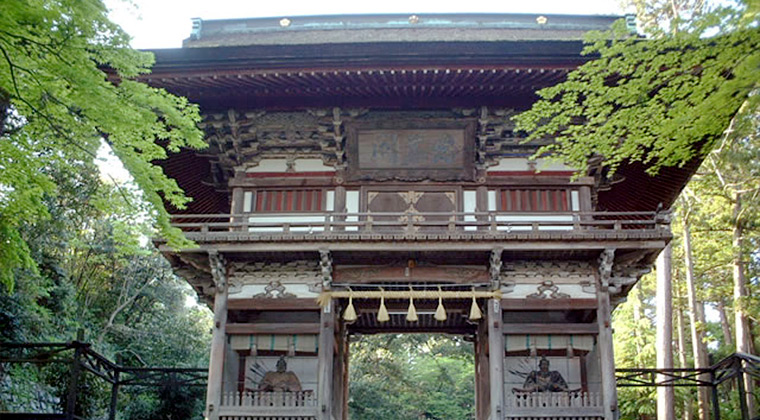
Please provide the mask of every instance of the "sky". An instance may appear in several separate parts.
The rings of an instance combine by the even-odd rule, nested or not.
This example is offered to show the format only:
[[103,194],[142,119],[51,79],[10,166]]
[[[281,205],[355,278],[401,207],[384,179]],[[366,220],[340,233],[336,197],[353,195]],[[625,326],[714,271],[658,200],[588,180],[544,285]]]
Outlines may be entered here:
[[460,1],[423,0],[419,1],[405,0],[383,0],[375,2],[359,1],[313,1],[189,0],[106,0],[106,4],[111,11],[110,18],[117,23],[133,37],[132,46],[139,49],[180,48],[182,40],[189,37],[192,18],[219,19],[258,17],[272,17],[278,20],[284,17],[343,14],[414,14],[423,15],[427,13],[512,13],[618,15],[625,13],[617,0],[510,0],[474,2],[470,0]]

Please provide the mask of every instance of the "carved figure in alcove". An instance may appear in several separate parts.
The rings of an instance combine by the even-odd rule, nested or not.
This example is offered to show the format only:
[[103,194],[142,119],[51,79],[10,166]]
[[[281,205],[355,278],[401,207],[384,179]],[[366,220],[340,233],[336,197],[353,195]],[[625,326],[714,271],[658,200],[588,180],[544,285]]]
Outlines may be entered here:
[[276,365],[276,371],[267,371],[259,384],[258,390],[270,392],[275,391],[280,391],[295,392],[302,391],[301,382],[293,371],[287,371],[287,363],[284,356],[281,356]]
[[549,371],[550,361],[543,356],[539,362],[539,370],[535,370],[529,373],[524,383],[523,388],[513,388],[513,392],[566,392],[571,391],[561,374],[557,371]]

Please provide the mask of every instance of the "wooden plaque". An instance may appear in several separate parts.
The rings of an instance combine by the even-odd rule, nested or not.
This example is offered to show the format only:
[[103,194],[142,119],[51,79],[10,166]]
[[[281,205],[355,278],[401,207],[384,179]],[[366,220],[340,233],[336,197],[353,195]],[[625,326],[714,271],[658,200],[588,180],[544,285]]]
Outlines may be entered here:
[[424,180],[445,181],[470,181],[474,179],[474,138],[476,125],[474,121],[385,121],[381,122],[347,124],[348,179],[352,181],[363,180],[391,180],[414,181]]

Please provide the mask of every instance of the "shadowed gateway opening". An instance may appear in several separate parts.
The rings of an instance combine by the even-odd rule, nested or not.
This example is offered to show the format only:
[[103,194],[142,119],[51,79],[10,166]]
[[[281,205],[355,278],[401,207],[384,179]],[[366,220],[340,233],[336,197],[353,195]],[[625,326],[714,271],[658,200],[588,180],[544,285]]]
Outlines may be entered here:
[[475,418],[475,375],[474,348],[470,335],[418,334],[374,334],[370,335],[356,334],[350,336],[348,417],[353,420],[382,420],[387,419],[412,420],[425,419],[458,420]]

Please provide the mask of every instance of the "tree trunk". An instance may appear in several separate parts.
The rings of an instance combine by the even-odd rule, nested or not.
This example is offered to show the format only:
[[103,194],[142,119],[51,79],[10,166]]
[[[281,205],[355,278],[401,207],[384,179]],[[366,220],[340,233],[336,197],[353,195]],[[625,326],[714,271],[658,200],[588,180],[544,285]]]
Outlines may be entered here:
[[[746,299],[748,296],[746,279],[744,270],[743,255],[743,223],[741,215],[742,211],[742,197],[741,193],[736,193],[735,197],[733,215],[733,237],[734,259],[733,263],[734,297],[735,330],[736,340],[736,351],[749,354],[751,352],[750,337],[750,333],[747,315],[743,307],[746,303]],[[744,374],[744,384],[747,395],[747,404],[751,418],[754,414],[753,383],[750,376]]]
[[717,308],[719,315],[722,330],[724,341],[724,345],[729,345],[733,343],[733,339],[731,331],[731,327],[726,313],[726,309],[725,304],[723,300],[719,300],[717,303]]
[[[704,307],[701,302],[697,302],[696,293],[696,288],[694,283],[693,264],[689,220],[687,215],[683,222],[683,243],[686,271],[686,280],[692,341],[695,368],[700,369],[707,368],[709,365],[707,350],[704,342],[702,329],[705,325],[704,311]],[[709,420],[709,395],[707,387],[698,387],[698,396],[699,420]],[[704,381],[710,381],[709,375],[703,374],[699,378]]]
[[[683,312],[678,295],[674,296],[679,303],[676,307],[677,335],[677,339],[679,362],[679,368],[689,368],[686,356],[686,348],[683,316]],[[690,397],[685,399],[683,416],[684,420],[693,420],[693,411],[692,398]]]
[[5,125],[10,105],[10,98],[8,94],[4,90],[0,89],[0,136],[3,136],[5,132]]
[[640,280],[636,285],[633,292],[631,295],[633,310],[633,318],[635,327],[633,330],[637,354],[642,354],[641,337],[640,338],[639,327],[641,322],[642,316],[641,289],[642,289]]
[[[656,309],[657,329],[656,334],[657,356],[657,369],[673,369],[672,334],[672,286],[671,265],[672,253],[670,244],[659,255],[656,265],[657,284],[656,299]],[[674,403],[674,389],[670,387],[657,387],[657,420],[675,420]],[[658,375],[658,382],[668,378]]]

